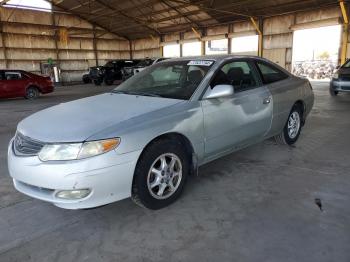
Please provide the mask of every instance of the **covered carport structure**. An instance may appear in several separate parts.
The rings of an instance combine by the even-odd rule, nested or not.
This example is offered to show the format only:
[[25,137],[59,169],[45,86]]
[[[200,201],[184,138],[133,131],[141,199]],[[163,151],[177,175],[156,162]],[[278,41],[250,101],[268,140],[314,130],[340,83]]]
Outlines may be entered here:
[[[234,54],[241,53],[231,48],[238,37],[257,36],[256,54],[268,58],[291,71],[294,31],[341,24],[342,30],[338,64],[350,57],[348,16],[350,3],[326,0],[269,0],[263,1],[241,0],[232,1],[222,0],[132,0],[128,1],[106,0],[51,0],[53,9],[22,9],[6,4],[7,0],[0,1],[0,64],[0,68],[19,69],[40,73],[42,64],[56,63],[61,71],[60,80],[68,85],[34,101],[19,99],[0,100],[0,262],[92,261],[226,261],[311,262],[350,262],[350,190],[349,117],[350,97],[344,94],[333,98],[329,95],[327,82],[311,82],[316,101],[304,127],[298,143],[290,147],[276,144],[273,140],[267,140],[202,166],[198,171],[198,176],[190,176],[182,196],[177,202],[161,210],[151,211],[139,207],[127,199],[94,209],[82,210],[63,210],[43,201],[31,198],[15,190],[7,165],[8,144],[16,132],[18,123],[24,118],[48,107],[111,91],[116,86],[69,85],[73,82],[81,81],[81,76],[90,67],[103,64],[112,59],[125,59],[163,56],[168,46],[177,46],[180,56],[186,55],[185,45],[196,42],[201,54],[206,55],[209,41],[219,40],[225,42],[227,47],[223,52]],[[47,119],[47,125],[52,124],[53,119]],[[63,127],[57,132],[67,132]]]
[[[270,0],[266,1],[232,1],[210,0],[203,1],[165,0],[104,1],[100,0],[52,0],[52,12],[41,12],[41,10],[28,10],[16,9],[11,6],[1,8],[1,25],[0,30],[1,38],[0,63],[3,68],[19,68],[34,72],[40,72],[40,63],[49,59],[60,65],[62,82],[81,81],[81,76],[90,66],[101,65],[111,59],[120,59],[154,57],[163,56],[164,47],[168,45],[178,45],[180,56],[184,54],[184,43],[200,42],[200,53],[204,55],[206,41],[227,39],[227,53],[235,53],[231,49],[234,38],[242,36],[259,35],[256,54],[268,58],[291,71],[293,47],[293,33],[296,29],[317,27],[340,24],[344,27],[339,62],[343,62],[349,57],[348,48],[348,3],[331,0],[283,1]],[[5,6],[7,0],[0,3]]]

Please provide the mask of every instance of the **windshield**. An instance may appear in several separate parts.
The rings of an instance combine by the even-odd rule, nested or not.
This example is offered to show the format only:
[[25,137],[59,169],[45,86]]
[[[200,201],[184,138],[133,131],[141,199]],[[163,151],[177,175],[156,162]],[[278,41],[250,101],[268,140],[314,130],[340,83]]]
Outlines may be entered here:
[[114,63],[115,63],[117,62],[110,61],[108,62],[103,66],[106,67],[114,67]]
[[190,98],[197,88],[214,63],[214,61],[208,60],[187,60],[185,61],[171,61],[158,64],[149,67],[126,81],[116,88],[113,92],[127,94],[149,96],[153,96],[185,100],[189,100]]

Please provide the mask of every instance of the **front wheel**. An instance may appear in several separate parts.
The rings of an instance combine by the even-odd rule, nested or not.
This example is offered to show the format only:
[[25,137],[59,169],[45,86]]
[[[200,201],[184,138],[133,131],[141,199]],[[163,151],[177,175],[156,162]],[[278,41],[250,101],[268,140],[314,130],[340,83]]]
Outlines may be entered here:
[[331,96],[337,96],[338,95],[339,91],[335,91],[331,86],[329,90]]
[[109,86],[110,85],[111,85],[115,82],[111,79],[109,79],[105,78],[104,83]]
[[97,86],[101,85],[102,81],[98,79],[93,81],[96,86]]
[[145,149],[136,166],[132,190],[132,198],[135,203],[141,206],[154,210],[162,208],[167,206],[174,202],[182,193],[187,177],[190,171],[189,158],[181,144],[170,140],[160,140],[153,143]]
[[302,112],[300,108],[300,106],[294,106],[288,118],[288,120],[283,130],[279,135],[275,137],[276,141],[281,144],[293,145],[297,141],[299,137],[301,132],[302,122]]
[[26,91],[26,93],[25,98],[31,100],[37,99],[39,97],[40,93],[38,89],[39,88],[33,87],[28,87]]

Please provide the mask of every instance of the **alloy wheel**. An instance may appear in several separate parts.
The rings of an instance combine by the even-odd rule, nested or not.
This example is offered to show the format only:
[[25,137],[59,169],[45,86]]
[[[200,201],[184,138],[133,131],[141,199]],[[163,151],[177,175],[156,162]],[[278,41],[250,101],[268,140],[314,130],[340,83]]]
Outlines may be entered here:
[[301,125],[300,116],[298,112],[294,111],[290,116],[288,120],[288,134],[291,139],[294,139],[298,135],[300,128]]
[[176,191],[181,183],[182,177],[182,165],[179,157],[174,154],[170,153],[165,153],[158,157],[153,163],[148,173],[147,180],[147,186],[150,193],[154,198],[159,199],[166,199],[173,195]]

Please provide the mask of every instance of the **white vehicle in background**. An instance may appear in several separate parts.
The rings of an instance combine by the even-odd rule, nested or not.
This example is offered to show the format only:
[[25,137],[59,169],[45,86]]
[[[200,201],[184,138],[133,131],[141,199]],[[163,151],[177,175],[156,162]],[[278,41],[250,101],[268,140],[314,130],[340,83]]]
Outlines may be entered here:
[[149,66],[168,59],[170,58],[166,58],[162,57],[163,58],[146,58],[140,62],[135,66],[127,68],[124,68],[124,80],[125,80],[138,73],[142,71]]
[[146,68],[147,67],[162,61],[169,59],[170,58],[146,58],[146,59],[140,62],[140,63],[133,67],[133,73],[134,75],[140,72]]

